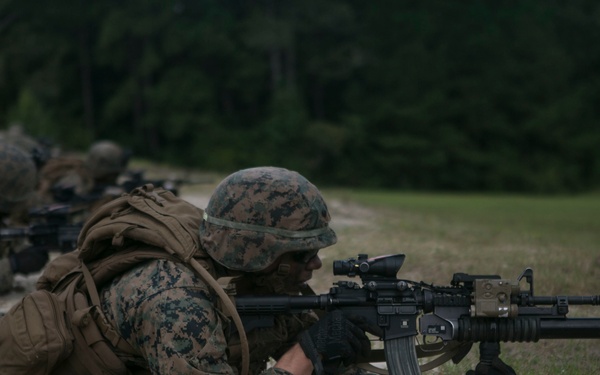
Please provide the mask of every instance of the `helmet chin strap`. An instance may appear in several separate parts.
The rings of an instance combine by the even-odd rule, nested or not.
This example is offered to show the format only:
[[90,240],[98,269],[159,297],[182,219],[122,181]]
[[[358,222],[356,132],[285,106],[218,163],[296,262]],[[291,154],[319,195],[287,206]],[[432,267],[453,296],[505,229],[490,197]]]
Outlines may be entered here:
[[287,277],[289,273],[291,268],[290,264],[286,263],[283,263],[279,264],[277,271],[275,274],[283,278]]

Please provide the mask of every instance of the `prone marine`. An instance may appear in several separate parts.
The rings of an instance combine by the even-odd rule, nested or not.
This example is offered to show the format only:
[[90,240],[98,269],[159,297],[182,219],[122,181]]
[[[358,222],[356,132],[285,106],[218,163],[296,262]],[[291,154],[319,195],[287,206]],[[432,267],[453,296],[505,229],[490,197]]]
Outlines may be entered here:
[[[325,202],[318,188],[297,172],[275,167],[260,167],[242,170],[231,174],[218,185],[208,203],[199,230],[200,242],[210,261],[204,266],[218,277],[231,277],[237,295],[298,294],[322,263],[318,254],[320,250],[336,243],[336,234],[329,226],[330,216]],[[122,356],[128,368],[159,374],[237,374],[241,367],[240,339],[218,304],[218,299],[204,281],[183,264],[163,259],[149,261],[130,270],[106,285],[100,293],[101,304],[105,317],[122,337],[140,356]],[[370,341],[364,332],[377,330],[357,317],[348,317],[337,311],[318,318],[312,312],[279,316],[273,327],[247,332],[250,349],[250,373],[307,375],[312,373],[331,374],[345,371],[370,352]],[[267,369],[269,358],[274,358],[277,362]]]

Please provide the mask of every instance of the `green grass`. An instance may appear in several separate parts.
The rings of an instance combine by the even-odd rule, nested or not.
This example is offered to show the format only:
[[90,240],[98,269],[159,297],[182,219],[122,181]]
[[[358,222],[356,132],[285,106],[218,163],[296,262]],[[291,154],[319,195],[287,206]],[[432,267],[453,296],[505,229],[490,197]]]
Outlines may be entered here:
[[[332,261],[366,253],[371,256],[403,252],[407,257],[399,275],[403,278],[448,285],[453,273],[464,272],[475,274],[498,274],[505,278],[516,279],[527,266],[534,269],[535,291],[537,295],[583,295],[600,294],[600,195],[545,197],[533,197],[504,195],[430,194],[337,190],[325,190],[324,194],[331,208],[332,225],[338,234],[338,244],[322,251],[324,268],[318,272],[311,285],[320,292],[326,292],[335,278],[330,275]],[[538,343],[504,343],[502,357],[521,374],[591,374],[600,371],[600,339],[588,340],[544,340]],[[462,374],[478,362],[476,346],[460,365],[445,365],[429,373]],[[572,306],[569,316],[600,316],[600,307],[585,308]]]

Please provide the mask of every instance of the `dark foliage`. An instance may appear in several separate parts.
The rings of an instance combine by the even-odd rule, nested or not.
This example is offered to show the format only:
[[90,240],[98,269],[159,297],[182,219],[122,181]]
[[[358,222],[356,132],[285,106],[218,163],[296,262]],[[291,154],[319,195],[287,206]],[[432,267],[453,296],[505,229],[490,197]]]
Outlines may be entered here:
[[131,148],[136,155],[185,166],[224,171],[259,165],[277,165],[295,169],[321,184],[391,188],[470,191],[579,192],[600,187],[600,22],[600,4],[596,1],[523,0],[515,1],[438,0],[420,1],[263,0],[83,1],[42,2],[31,0],[0,0],[0,124],[20,122],[34,135],[48,137],[68,148],[85,149],[93,139],[111,138]]

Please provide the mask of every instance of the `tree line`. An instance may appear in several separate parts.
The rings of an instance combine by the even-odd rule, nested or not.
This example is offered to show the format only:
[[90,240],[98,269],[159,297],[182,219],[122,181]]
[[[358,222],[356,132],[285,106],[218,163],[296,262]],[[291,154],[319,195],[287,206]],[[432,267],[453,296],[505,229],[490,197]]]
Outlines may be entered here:
[[19,122],[32,134],[51,138],[65,147],[84,150],[94,139],[110,138],[132,149],[135,155],[187,167],[224,171],[259,165],[276,165],[296,169],[319,184],[380,188],[473,191],[504,191],[545,193],[590,191],[600,187],[600,27],[600,3],[594,0],[511,0],[505,1],[447,0],[410,1],[312,0],[143,0],[87,2],[81,1],[41,2],[33,0],[0,0],[0,127]]

